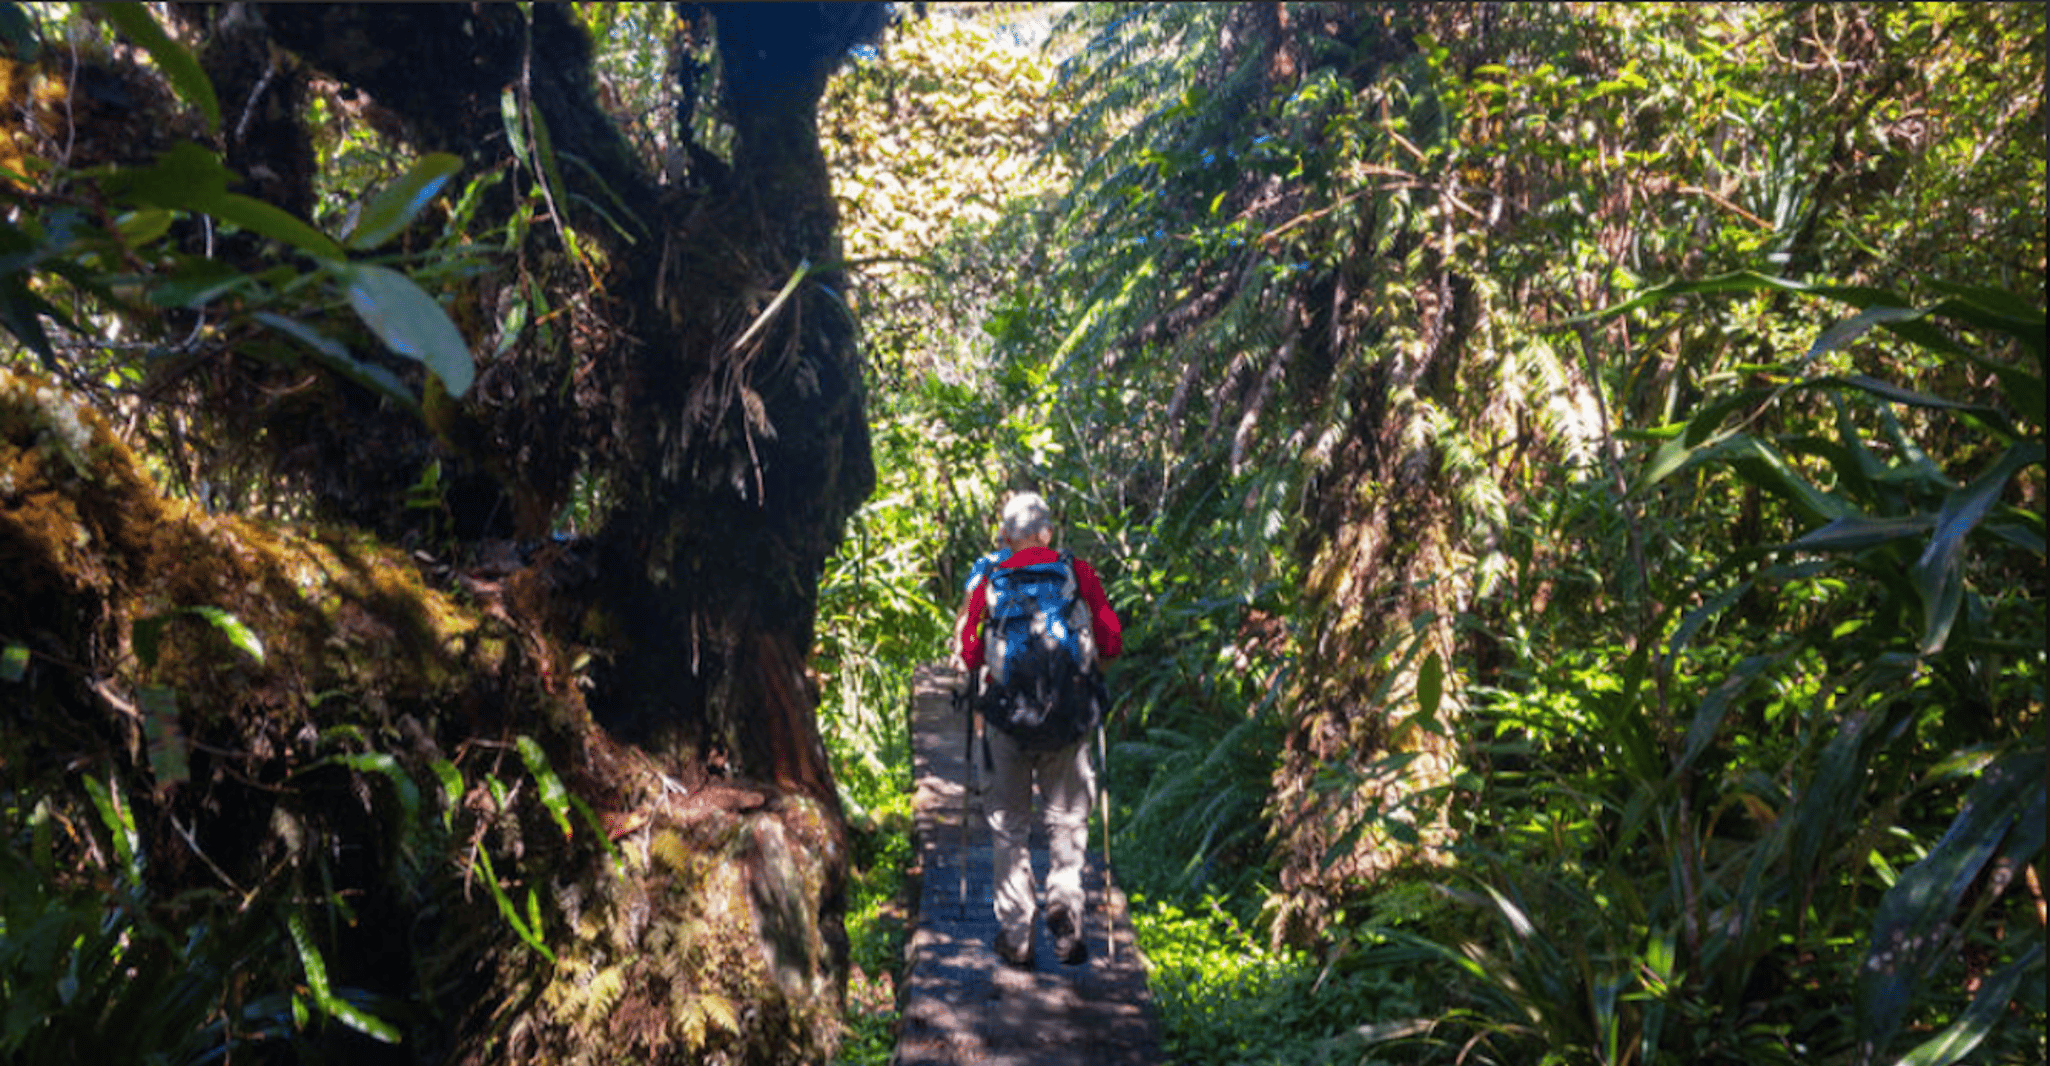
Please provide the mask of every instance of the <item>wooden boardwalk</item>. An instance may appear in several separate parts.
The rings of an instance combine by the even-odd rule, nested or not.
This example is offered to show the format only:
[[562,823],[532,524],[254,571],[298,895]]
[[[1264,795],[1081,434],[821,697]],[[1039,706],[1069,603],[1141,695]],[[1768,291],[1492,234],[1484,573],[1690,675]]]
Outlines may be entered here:
[[[896,1062],[899,1066],[1154,1066],[1161,1062],[1158,1036],[1146,989],[1144,968],[1133,942],[1123,894],[1106,890],[1098,826],[1093,828],[1085,881],[1089,962],[1075,967],[1058,964],[1042,921],[1036,931],[1035,969],[1028,971],[1000,964],[995,955],[989,832],[976,796],[971,795],[966,856],[966,898],[963,902],[962,787],[966,769],[964,724],[950,702],[960,674],[942,666],[921,667],[915,685],[912,729],[917,786],[916,825],[923,876],[919,912],[907,949],[909,965]],[[1043,833],[1034,831],[1033,863],[1043,885],[1047,859]]]

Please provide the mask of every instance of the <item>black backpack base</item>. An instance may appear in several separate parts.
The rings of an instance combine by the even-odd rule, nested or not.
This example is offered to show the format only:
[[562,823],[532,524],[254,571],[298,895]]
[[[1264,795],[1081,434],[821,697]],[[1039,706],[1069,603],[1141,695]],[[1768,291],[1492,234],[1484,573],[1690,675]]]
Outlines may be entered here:
[[1108,701],[1100,672],[1080,670],[1066,653],[1055,646],[1012,662],[1010,682],[992,685],[983,693],[979,709],[986,721],[1011,737],[1022,748],[1029,751],[1054,751],[1085,739],[1103,720]]

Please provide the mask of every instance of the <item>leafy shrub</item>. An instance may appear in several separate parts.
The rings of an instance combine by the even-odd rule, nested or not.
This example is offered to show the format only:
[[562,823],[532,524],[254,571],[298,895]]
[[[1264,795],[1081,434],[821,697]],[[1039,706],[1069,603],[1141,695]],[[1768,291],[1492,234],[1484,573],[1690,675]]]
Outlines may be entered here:
[[[1700,492],[1748,484],[1780,502],[1798,537],[1730,550],[1722,564],[1665,596],[1694,607],[1665,612],[1660,641],[1585,651],[1531,670],[1524,691],[1488,693],[1476,712],[1496,730],[1494,754],[1517,768],[1490,776],[1473,797],[1457,893],[1497,920],[1496,935],[1455,943],[1397,934],[1460,968],[1478,1053],[1485,1061],[1954,1063],[1973,1055],[2027,1062],[2041,1057],[2043,949],[2029,906],[2005,893],[2043,854],[2042,666],[2045,635],[2040,592],[2024,575],[2043,565],[2043,515],[2003,502],[2042,467],[2042,312],[1999,294],[1961,288],[1927,309],[1875,289],[1813,288],[1748,274],[1670,288],[1661,293],[1772,289],[1818,292],[1861,308],[1762,385],[1708,400],[1690,422],[1661,432],[1640,487],[1698,471]],[[2016,402],[2011,412],[1812,365],[1875,326],[1996,375]],[[1976,475],[1953,479],[1907,432],[1908,413],[1930,434],[1937,414],[1963,421]],[[1830,433],[1797,410],[1773,433],[1771,415],[1802,397],[1820,397]],[[1989,349],[1967,349],[1931,325],[1938,317],[1976,330]],[[1985,354],[1997,343],[2025,354],[2021,362]]]
[[1391,1061],[1373,1057],[1366,1049],[1391,1035],[1422,1029],[1424,997],[1415,965],[1424,955],[1399,945],[1349,945],[1322,961],[1304,952],[1266,947],[1226,910],[1218,897],[1210,894],[1188,910],[1167,901],[1134,896],[1133,921],[1151,969],[1150,984],[1174,1061],[1219,1066],[1306,1066],[1342,1063],[1360,1066]]

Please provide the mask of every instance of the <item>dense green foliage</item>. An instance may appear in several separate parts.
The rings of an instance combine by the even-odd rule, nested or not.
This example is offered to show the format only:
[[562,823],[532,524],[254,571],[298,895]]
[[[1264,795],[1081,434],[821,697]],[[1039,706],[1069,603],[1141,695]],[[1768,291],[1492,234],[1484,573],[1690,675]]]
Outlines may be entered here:
[[[2042,4],[1077,4],[1035,53],[1048,13],[1024,4],[903,10],[879,49],[834,80],[819,122],[841,209],[848,307],[863,325],[877,486],[822,576],[811,677],[852,840],[847,1062],[887,1062],[910,851],[906,709],[916,664],[946,656],[959,582],[1007,489],[1047,492],[1068,546],[1097,564],[1128,626],[1126,657],[1112,667],[1111,832],[1177,1063],[2038,1063],[2044,1048],[2044,14]],[[421,418],[437,403],[344,349],[376,337],[460,395],[467,366],[416,293],[462,283],[481,244],[511,247],[550,222],[542,157],[504,233],[465,233],[464,215],[501,175],[469,177],[441,234],[354,267],[414,217],[448,169],[337,120],[310,229],[249,209],[219,182],[219,159],[184,155],[139,180],[81,173],[68,202],[0,228],[0,313],[28,363],[71,341],[81,309],[133,298],[171,309],[232,291],[236,315],[210,324],[246,354],[363,379]],[[389,1010],[315,977],[330,937],[283,906],[181,938],[130,894],[120,793],[100,789],[61,811],[11,800],[0,858],[0,978],[11,993],[0,1050],[34,1049],[28,1010],[156,1021],[105,1032],[179,1057],[181,1035],[221,1021],[226,974],[243,967],[236,1040],[292,1033],[308,1013],[368,1026]],[[628,137],[651,158],[681,150],[664,115],[688,97],[664,79],[663,21],[634,6],[585,5]],[[176,244],[170,214],[199,211],[308,252],[304,269],[224,274]],[[537,281],[600,261],[565,230],[561,255],[525,266],[499,325],[499,351],[556,328]],[[484,870],[506,928],[541,952],[544,900]],[[53,825],[92,839],[100,864],[76,881],[47,868]],[[114,346],[74,384],[111,393],[128,384]],[[170,86],[213,124],[197,83],[158,45]],[[507,779],[464,770],[444,798],[507,790]],[[444,513],[438,465],[417,471],[420,512]],[[604,486],[579,483],[571,523],[602,517]],[[720,147],[719,122],[690,114],[698,146]],[[437,813],[416,795],[406,809],[430,833]]]
[[973,552],[988,513],[938,493],[951,477],[1042,488],[1063,512],[1067,545],[1099,561],[1130,628],[1112,780],[1121,874],[1146,889],[1139,920],[1176,1052],[1185,1062],[1528,1061],[2031,1061],[2041,1056],[2042,526],[2042,14],[2025,6],[1304,5],[1082,5],[1055,38],[1066,121],[1044,165],[1071,174],[1057,203],[1023,197],[987,232],[1023,269],[988,273],[969,255],[930,259],[950,287],[946,314],[921,321],[923,364],[880,353],[881,433],[906,423],[951,451],[903,490],[955,532],[927,538],[943,575]]

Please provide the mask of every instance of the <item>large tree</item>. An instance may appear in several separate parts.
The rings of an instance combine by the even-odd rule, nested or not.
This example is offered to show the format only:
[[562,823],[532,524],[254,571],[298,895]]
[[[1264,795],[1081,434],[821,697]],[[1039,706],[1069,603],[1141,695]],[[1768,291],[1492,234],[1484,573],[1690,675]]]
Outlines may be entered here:
[[[9,205],[0,311],[20,347],[8,370],[0,493],[0,636],[8,647],[8,858],[40,873],[46,910],[106,883],[124,828],[136,837],[127,921],[212,921],[274,951],[270,965],[187,996],[219,1045],[263,1028],[264,980],[303,969],[314,1007],[417,1058],[817,1059],[831,1045],[845,837],[805,670],[821,566],[873,481],[853,320],[842,302],[835,207],[814,124],[817,99],[849,49],[881,31],[884,5],[688,5],[624,12],[550,5],[226,5],[170,5],[162,22],[111,4],[63,34],[6,5]],[[75,1010],[8,1030],[9,1047],[120,1048]],[[13,851],[39,800],[102,875],[68,880],[48,843]],[[632,36],[657,59],[636,83],[601,74],[593,51]],[[410,933],[343,937],[345,921]],[[441,784],[441,818],[417,791]],[[109,986],[109,1005],[148,997]]]

